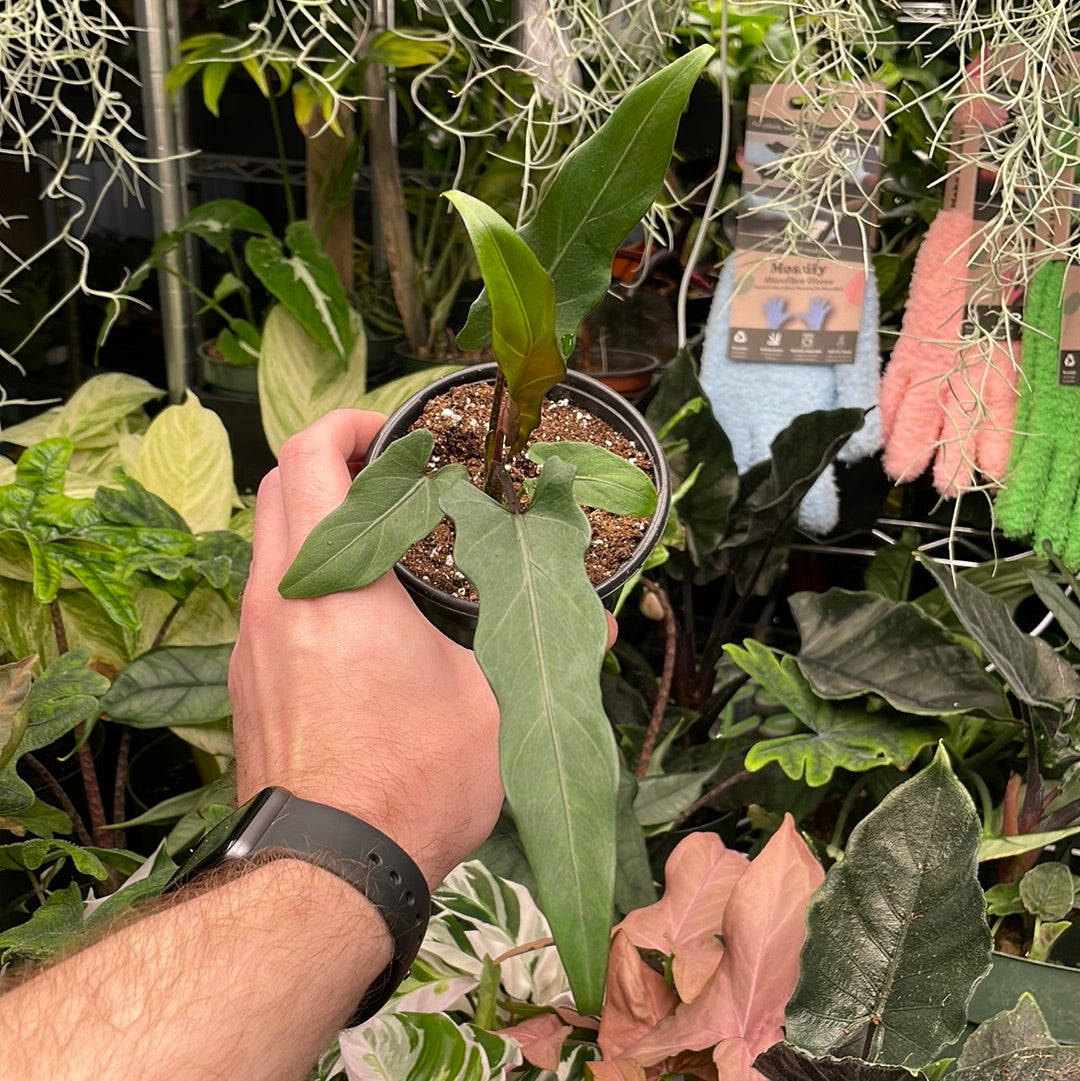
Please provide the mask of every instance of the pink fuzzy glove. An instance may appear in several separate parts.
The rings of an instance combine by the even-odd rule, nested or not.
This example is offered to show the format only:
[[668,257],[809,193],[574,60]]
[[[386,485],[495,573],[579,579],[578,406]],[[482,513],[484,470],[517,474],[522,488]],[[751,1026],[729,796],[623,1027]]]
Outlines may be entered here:
[[1019,344],[987,340],[977,345],[965,345],[960,336],[965,315],[969,254],[975,227],[972,219],[958,210],[942,211],[928,229],[917,256],[901,331],[882,381],[881,402],[885,472],[896,481],[910,481],[922,473],[934,458],[934,486],[948,499],[975,485],[977,471],[992,483],[999,483],[1006,468],[1017,399]]

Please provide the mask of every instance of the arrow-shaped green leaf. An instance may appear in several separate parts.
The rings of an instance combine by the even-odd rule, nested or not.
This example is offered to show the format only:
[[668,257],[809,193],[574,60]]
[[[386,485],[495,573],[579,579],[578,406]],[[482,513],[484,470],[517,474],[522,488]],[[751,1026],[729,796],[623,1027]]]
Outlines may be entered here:
[[589,534],[587,522],[572,493],[573,468],[554,458],[543,468],[528,512],[513,515],[463,480],[444,493],[440,503],[456,524],[455,561],[478,589],[479,615],[474,641],[475,654],[498,700],[501,712],[500,761],[506,794],[537,881],[539,898],[559,948],[580,1012],[598,1012],[603,998],[614,890],[619,754],[600,696],[600,669],[608,630],[602,606],[584,570],[583,557]]

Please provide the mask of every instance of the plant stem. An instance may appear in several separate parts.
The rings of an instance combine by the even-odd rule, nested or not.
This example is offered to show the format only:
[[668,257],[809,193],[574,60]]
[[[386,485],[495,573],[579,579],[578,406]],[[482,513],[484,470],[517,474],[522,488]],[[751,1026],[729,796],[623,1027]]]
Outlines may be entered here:
[[636,779],[645,775],[656,746],[671,690],[673,680],[676,656],[676,627],[673,609],[665,590],[656,583],[642,577],[641,584],[661,605],[665,635],[664,657],[660,681],[657,687],[648,729],[634,772]]
[[288,161],[280,119],[277,109],[276,101],[273,97],[267,99],[271,118],[271,126],[281,174],[287,220],[290,225],[296,220],[295,204],[288,173]]
[[[126,815],[126,787],[132,735],[130,727],[123,726],[117,757],[113,788],[113,798],[112,819],[113,823],[124,822]],[[116,848],[127,848],[126,833],[122,830],[111,830]]]
[[[78,746],[78,757],[80,772],[84,788],[89,816],[93,843],[100,847],[107,848],[112,846],[112,840],[106,828],[107,824],[101,792],[92,753],[88,744],[83,739],[85,728],[81,723],[74,727],[73,734]],[[54,633],[59,653],[64,654],[70,650],[58,601],[54,599],[49,606]]]
[[63,788],[47,767],[32,754],[26,754],[21,757],[20,761],[27,763],[43,780],[63,810],[71,820],[74,831],[81,844],[88,846],[93,846],[94,842],[81,816]]
[[748,778],[750,774],[745,770],[741,770],[709,790],[681,814],[676,820],[672,828],[673,831],[678,829],[700,810],[711,803],[714,799],[738,783]]
[[503,464],[505,457],[506,435],[503,420],[503,410],[505,395],[505,380],[501,370],[497,370],[493,390],[493,399],[489,419],[485,450],[485,470],[483,490],[494,499],[501,501],[502,487],[496,476],[496,467]]

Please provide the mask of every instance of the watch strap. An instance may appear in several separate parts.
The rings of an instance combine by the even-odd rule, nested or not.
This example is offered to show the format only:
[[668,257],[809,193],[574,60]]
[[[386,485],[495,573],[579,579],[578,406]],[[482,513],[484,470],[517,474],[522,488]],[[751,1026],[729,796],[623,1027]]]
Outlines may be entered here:
[[360,819],[337,808],[299,798],[283,787],[266,788],[210,832],[166,888],[173,891],[208,869],[262,853],[305,860],[348,881],[377,908],[392,935],[394,952],[390,963],[366,991],[347,1027],[355,1026],[378,1011],[407,976],[423,939],[430,914],[430,896],[425,877],[410,856],[388,836]]

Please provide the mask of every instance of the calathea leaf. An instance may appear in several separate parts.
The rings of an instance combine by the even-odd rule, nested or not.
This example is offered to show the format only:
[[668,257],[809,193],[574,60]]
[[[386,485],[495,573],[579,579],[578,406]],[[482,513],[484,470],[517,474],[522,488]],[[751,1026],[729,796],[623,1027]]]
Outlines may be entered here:
[[1005,605],[961,577],[954,578],[949,569],[929,559],[923,559],[923,563],[933,576],[967,631],[977,641],[1016,696],[1029,705],[1060,708],[1080,697],[1080,679],[1068,664],[1044,641],[1026,634],[1013,622]]
[[754,772],[775,761],[792,780],[803,780],[813,788],[827,783],[838,768],[861,772],[887,764],[906,769],[922,749],[946,735],[945,726],[929,722],[914,724],[909,719],[883,709],[870,714],[861,706],[834,706],[818,697],[800,671],[794,657],[778,657],[757,641],[747,639],[742,647],[727,644],[724,651],[810,731],[761,740],[752,746],[744,759],[745,768]]
[[529,459],[540,464],[555,455],[575,467],[574,496],[580,505],[605,510],[614,514],[639,517],[646,517],[656,512],[657,492],[647,474],[632,462],[602,447],[587,443],[566,441],[552,444],[542,443],[533,445],[528,452]]
[[455,563],[477,588],[480,608],[473,649],[501,707],[500,760],[506,794],[537,881],[539,898],[562,956],[580,1013],[599,1012],[603,995],[614,888],[619,755],[600,695],[600,669],[606,646],[607,625],[602,606],[584,570],[583,558],[589,535],[588,522],[572,497],[573,468],[553,457],[542,470],[532,503],[524,514],[511,514],[462,478],[442,495],[440,504],[456,525]]
[[458,1025],[446,1014],[397,1013],[379,1015],[363,1025],[343,1032],[338,1041],[350,1081],[384,1081],[388,1078],[418,1078],[432,1076],[431,1069],[434,1063],[439,1081],[502,1081],[510,1069],[522,1061],[517,1041],[502,1038],[471,1025]]
[[302,221],[293,223],[286,228],[285,240],[290,252],[287,257],[280,242],[275,237],[252,237],[245,246],[245,258],[248,265],[271,294],[281,302],[293,317],[319,344],[332,351],[343,366],[353,347],[354,335],[347,296],[332,262],[323,250],[310,224]]
[[516,427],[508,453],[517,453],[539,423],[541,405],[545,394],[564,376],[566,368],[555,337],[555,290],[552,281],[528,246],[499,214],[477,199],[463,192],[451,191],[444,194],[461,214],[477,257],[491,308],[492,329],[491,346],[511,399],[517,410]]
[[912,604],[834,588],[824,594],[798,593],[788,599],[802,639],[797,663],[818,694],[828,698],[848,698],[869,693],[880,695],[894,707],[907,713],[937,715],[981,712],[996,718],[1011,717],[998,682],[986,673],[976,655],[953,640],[942,628]]
[[801,955],[799,983],[787,1011],[787,1040],[814,1055],[856,1056],[873,1062],[921,1068],[935,1059],[944,1046],[956,1040],[965,1030],[967,1005],[976,982],[990,969],[991,941],[976,864],[980,824],[970,797],[954,776],[944,750],[940,747],[931,765],[893,791],[852,831],[843,860],[833,866],[807,913],[808,936]]
[[172,727],[210,723],[229,716],[231,709],[227,685],[228,666],[232,643],[207,646],[172,646],[153,649],[141,655],[119,673],[100,705],[114,719],[136,728]]
[[439,504],[440,495],[458,482],[471,487],[464,466],[449,466],[430,476],[425,470],[434,443],[429,431],[420,428],[395,442],[357,475],[341,505],[324,518],[312,531],[280,584],[281,595],[289,598],[322,596],[334,592],[359,588],[376,580],[396,563],[412,544],[426,536],[444,516]]

